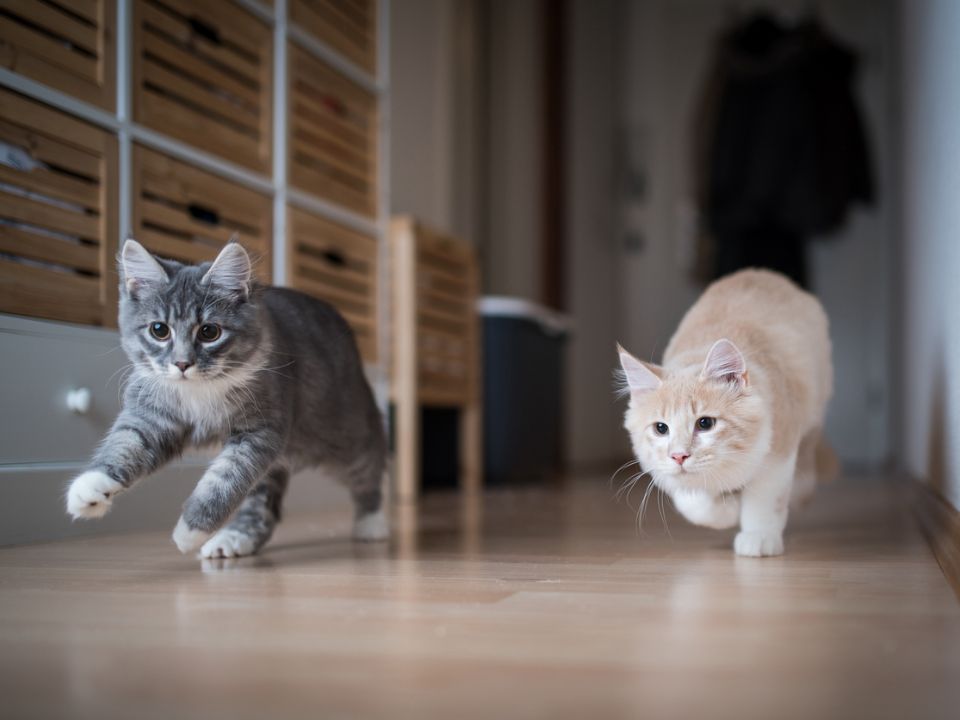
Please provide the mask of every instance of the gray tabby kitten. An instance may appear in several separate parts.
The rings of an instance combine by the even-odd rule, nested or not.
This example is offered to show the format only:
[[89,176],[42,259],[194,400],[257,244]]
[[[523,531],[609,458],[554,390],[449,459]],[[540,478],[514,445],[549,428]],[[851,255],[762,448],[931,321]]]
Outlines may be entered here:
[[230,242],[213,262],[192,266],[156,258],[134,240],[127,240],[121,251],[119,321],[122,344],[134,367],[125,391],[123,409],[84,473],[73,480],[67,492],[67,511],[75,518],[103,517],[115,496],[180,454],[186,446],[220,442],[223,447],[185,503],[172,539],[184,554],[201,546],[202,558],[251,555],[266,543],[280,518],[281,500],[290,474],[302,468],[321,465],[336,469],[349,486],[355,505],[355,537],[366,540],[384,539],[388,532],[382,506],[382,485],[387,441],[350,327],[330,305],[292,290],[259,286],[252,280],[250,259],[240,244]]

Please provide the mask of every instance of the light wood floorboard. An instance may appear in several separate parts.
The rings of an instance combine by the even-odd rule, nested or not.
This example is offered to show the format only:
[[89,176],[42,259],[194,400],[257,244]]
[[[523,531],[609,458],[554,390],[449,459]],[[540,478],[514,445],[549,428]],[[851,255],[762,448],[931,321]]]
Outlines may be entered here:
[[480,503],[429,495],[419,508],[398,513],[396,538],[388,545],[357,545],[348,540],[349,517],[308,516],[288,520],[260,558],[205,564],[179,555],[163,533],[117,536],[0,550],[0,718],[366,718],[924,718],[960,718],[960,606],[913,523],[906,488],[883,477],[848,479],[822,489],[810,507],[793,517],[784,558],[736,559],[730,549],[733,533],[693,529],[666,508],[667,536],[654,500],[639,535],[629,505],[615,502],[606,478],[582,479],[557,490],[490,491]]

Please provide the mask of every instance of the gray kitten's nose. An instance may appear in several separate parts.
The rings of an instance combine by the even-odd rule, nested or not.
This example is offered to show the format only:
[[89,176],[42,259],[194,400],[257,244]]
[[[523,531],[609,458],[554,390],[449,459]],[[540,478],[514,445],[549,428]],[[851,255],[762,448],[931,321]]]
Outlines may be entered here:
[[194,363],[185,361],[179,361],[173,364],[179,369],[180,369],[181,373],[185,373],[188,368],[192,367]]

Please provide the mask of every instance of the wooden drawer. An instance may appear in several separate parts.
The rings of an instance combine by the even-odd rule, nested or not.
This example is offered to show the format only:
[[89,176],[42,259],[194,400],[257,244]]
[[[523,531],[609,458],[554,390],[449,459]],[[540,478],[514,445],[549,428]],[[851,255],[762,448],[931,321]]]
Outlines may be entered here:
[[272,202],[269,197],[197,168],[141,146],[134,146],[134,236],[149,249],[159,255],[186,263],[196,263],[213,259],[234,233],[238,233],[240,241],[251,253],[257,277],[263,282],[270,283],[272,278]]
[[292,186],[332,201],[363,215],[374,217],[377,210],[377,137],[378,115],[376,97],[294,44],[289,52],[290,100],[289,175]]
[[476,366],[478,348],[476,342],[477,320],[476,302],[477,296],[476,265],[471,246],[418,226],[416,260],[416,289],[418,361],[420,395],[427,401],[468,401],[472,388],[472,375],[479,370]]
[[[88,328],[0,316],[0,356],[3,360],[3,372],[0,376],[0,405],[4,410],[0,426],[0,465],[41,462],[85,462],[116,416],[119,408],[119,386],[123,369],[128,363],[116,332],[97,328]],[[67,406],[68,391],[87,388],[91,394],[91,407],[85,415],[75,414]]]
[[290,16],[292,21],[336,51],[372,75],[376,73],[377,18],[375,0],[292,0],[290,4]]
[[38,0],[3,0],[0,18],[0,65],[90,103],[112,110],[115,106],[115,56],[114,35],[116,0],[59,0],[55,2],[42,2]]
[[195,3],[188,0],[135,0],[134,55],[135,119],[146,126],[223,157],[230,161],[268,174],[271,166],[272,80],[272,31],[268,26],[240,7],[226,1]]
[[4,312],[80,323],[114,325],[116,321],[116,141],[110,134],[5,89],[0,92],[0,190],[0,312]]
[[377,243],[375,238],[359,233],[308,212],[291,208],[289,214],[288,276],[294,288],[329,302],[340,311],[353,327],[364,361],[377,363],[377,280],[378,276]]
[[476,399],[479,377],[479,325],[476,307],[479,286],[478,263],[472,247],[463,242],[432,230],[408,217],[398,217],[391,222],[392,285],[394,317],[392,328],[394,385],[398,382],[399,341],[413,336],[416,368],[417,397],[421,403],[436,405],[464,405]]

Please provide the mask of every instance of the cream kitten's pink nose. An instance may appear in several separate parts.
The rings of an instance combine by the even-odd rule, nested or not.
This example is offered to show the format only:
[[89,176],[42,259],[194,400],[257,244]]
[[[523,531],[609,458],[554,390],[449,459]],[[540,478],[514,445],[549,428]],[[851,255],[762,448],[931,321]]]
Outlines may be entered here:
[[689,453],[683,452],[674,452],[676,453],[671,453],[671,457],[677,464],[681,466],[684,464],[685,460],[689,458]]

